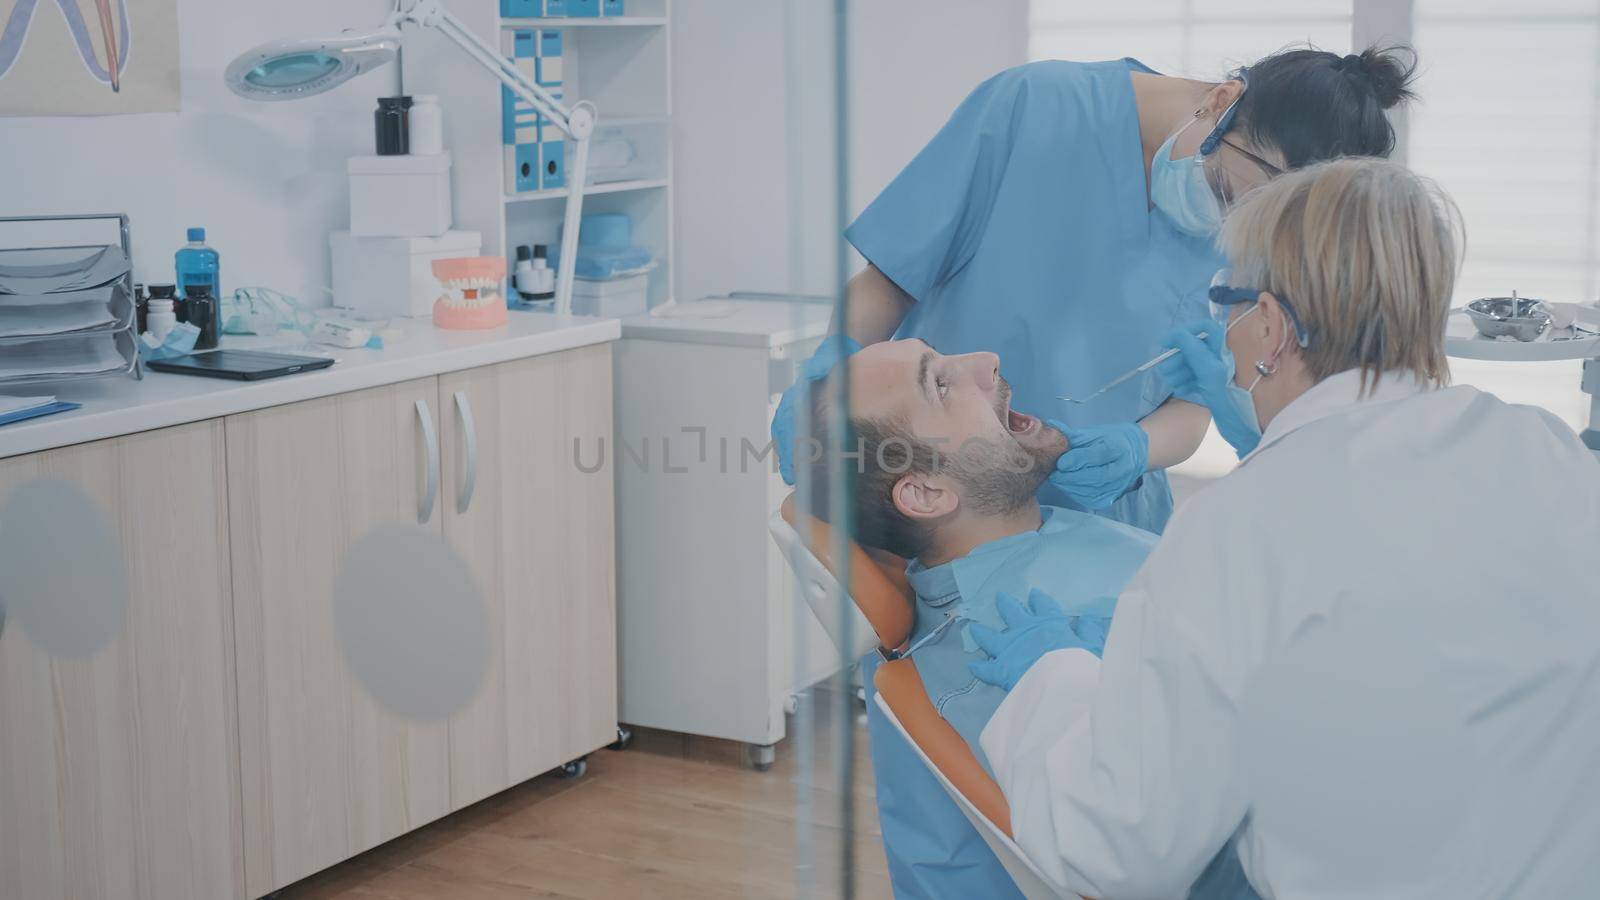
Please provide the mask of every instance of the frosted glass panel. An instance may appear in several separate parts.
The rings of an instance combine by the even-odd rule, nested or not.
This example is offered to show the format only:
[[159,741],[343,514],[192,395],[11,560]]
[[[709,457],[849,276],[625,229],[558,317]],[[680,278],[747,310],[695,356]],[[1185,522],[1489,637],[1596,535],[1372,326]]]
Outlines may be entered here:
[[1134,56],[1160,72],[1213,79],[1287,46],[1309,44],[1346,53],[1350,42],[1351,0],[1310,0],[1285,9],[1284,4],[1253,0],[1137,0],[1131,3],[1095,4],[1064,0],[1035,0],[1031,7],[1030,54],[1033,59],[1057,58],[1087,60]]

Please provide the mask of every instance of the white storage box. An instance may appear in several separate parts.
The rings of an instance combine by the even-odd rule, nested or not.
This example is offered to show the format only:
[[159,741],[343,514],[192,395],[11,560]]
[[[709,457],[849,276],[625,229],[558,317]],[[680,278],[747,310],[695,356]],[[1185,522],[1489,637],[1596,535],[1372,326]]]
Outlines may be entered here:
[[334,231],[330,236],[332,265],[333,305],[376,315],[406,317],[431,315],[433,302],[444,292],[430,269],[434,259],[481,255],[481,236],[478,232],[448,231],[437,237],[360,237],[345,231]]
[[647,272],[608,280],[590,280],[574,278],[572,297],[572,313],[579,315],[605,317],[620,317],[646,313],[648,309],[648,296],[649,276]]
[[347,164],[350,184],[350,230],[353,235],[365,237],[384,237],[439,236],[449,230],[452,223],[450,176],[451,156],[446,152],[438,155],[366,156],[350,157]]

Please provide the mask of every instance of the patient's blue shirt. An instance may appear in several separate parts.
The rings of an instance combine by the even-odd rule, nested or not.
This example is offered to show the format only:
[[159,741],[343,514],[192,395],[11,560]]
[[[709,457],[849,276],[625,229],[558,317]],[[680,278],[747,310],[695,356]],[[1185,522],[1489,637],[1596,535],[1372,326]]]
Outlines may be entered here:
[[[1002,592],[1024,602],[1033,588],[1049,593],[1069,615],[1112,617],[1116,599],[1157,542],[1157,535],[1109,519],[1064,508],[1043,506],[1041,528],[982,544],[965,556],[933,568],[911,562],[906,575],[917,596],[910,654],[933,705],[963,738],[988,772],[993,773],[979,743],[980,733],[1006,694],[1004,690],[975,679],[967,663],[985,658],[966,633],[969,623],[978,622],[997,629],[1003,627],[994,600]],[[1191,889],[1188,900],[1260,900],[1245,877],[1232,841],[1216,856]]]
[[1003,689],[977,680],[968,669],[969,662],[985,659],[966,632],[971,621],[1002,629],[995,598],[1003,592],[1024,602],[1032,589],[1038,588],[1057,600],[1069,615],[1111,617],[1118,596],[1158,540],[1155,534],[1105,518],[1064,508],[1044,506],[1040,528],[992,541],[951,562],[929,568],[912,561],[906,575],[917,596],[910,655],[934,706],[965,740],[987,770],[989,765],[979,745],[979,734],[1006,694]]

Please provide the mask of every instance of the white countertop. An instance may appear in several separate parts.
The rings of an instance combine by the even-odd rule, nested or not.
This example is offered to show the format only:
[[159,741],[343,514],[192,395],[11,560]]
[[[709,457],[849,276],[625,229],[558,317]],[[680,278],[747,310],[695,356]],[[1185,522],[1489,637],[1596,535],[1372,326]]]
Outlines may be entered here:
[[769,348],[778,347],[798,341],[820,338],[827,333],[833,309],[830,303],[799,302],[778,297],[755,299],[735,296],[680,303],[645,314],[624,317],[621,321],[623,338]]
[[19,396],[55,395],[58,400],[82,403],[81,409],[0,426],[0,458],[160,428],[460,370],[617,340],[622,332],[618,320],[512,310],[508,326],[490,331],[450,331],[434,328],[428,319],[396,320],[406,332],[404,338],[380,350],[317,347],[313,350],[289,350],[285,345],[302,341],[296,332],[266,338],[224,336],[222,348],[278,350],[332,356],[339,360],[331,368],[254,382],[245,382],[145,371],[143,380],[112,378],[0,388],[0,393]]

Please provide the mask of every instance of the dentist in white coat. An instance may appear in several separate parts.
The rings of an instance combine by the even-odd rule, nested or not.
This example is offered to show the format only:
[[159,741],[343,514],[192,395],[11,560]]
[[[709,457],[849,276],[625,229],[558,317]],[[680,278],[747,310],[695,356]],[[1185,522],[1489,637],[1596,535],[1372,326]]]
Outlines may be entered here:
[[1509,404],[1469,387],[1448,387],[1442,337],[1457,264],[1455,209],[1433,186],[1398,165],[1366,159],[1332,162],[1276,178],[1232,211],[1220,239],[1231,264],[1212,291],[1229,331],[1207,340],[1175,334],[1182,356],[1166,373],[1180,395],[1228,413],[1232,443],[1250,449],[1239,468],[1180,507],[1156,549],[1119,601],[1102,660],[1079,648],[1070,624],[1041,603],[985,647],[996,658],[976,669],[1012,690],[981,738],[1009,804],[1016,841],[1059,888],[1091,897],[1180,897],[1218,850],[1233,843],[1253,887],[1265,897],[1582,897],[1600,891],[1600,464],[1569,428],[1543,410]]

